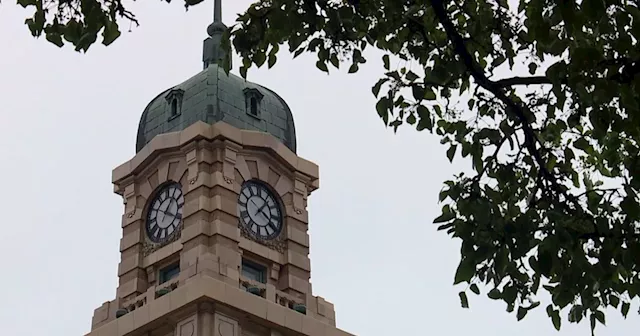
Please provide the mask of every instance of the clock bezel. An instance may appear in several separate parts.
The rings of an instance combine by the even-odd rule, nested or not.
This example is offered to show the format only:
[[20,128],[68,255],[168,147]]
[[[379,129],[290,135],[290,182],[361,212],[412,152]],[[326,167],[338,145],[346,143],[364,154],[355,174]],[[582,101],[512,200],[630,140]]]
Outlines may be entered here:
[[[146,240],[154,246],[165,245],[174,241],[179,238],[183,227],[184,218],[181,218],[179,224],[175,228],[173,232],[162,239],[158,241],[154,240],[151,236],[149,229],[150,217],[153,204],[158,198],[162,192],[172,187],[177,187],[180,191],[184,201],[185,195],[181,183],[171,180],[158,186],[150,196],[145,207],[144,221],[143,225],[144,225],[145,236]],[[185,201],[182,206],[184,210]]]
[[[245,180],[241,185],[240,190],[237,198],[236,203],[239,226],[251,237],[266,242],[275,240],[280,237],[284,230],[286,214],[284,205],[281,197],[278,192],[266,182],[257,179]],[[254,232],[248,224],[244,222],[240,214],[240,198],[246,187],[250,187],[252,184],[260,188],[264,188],[273,199],[278,212],[280,216],[279,226],[275,232],[269,235],[263,235]]]

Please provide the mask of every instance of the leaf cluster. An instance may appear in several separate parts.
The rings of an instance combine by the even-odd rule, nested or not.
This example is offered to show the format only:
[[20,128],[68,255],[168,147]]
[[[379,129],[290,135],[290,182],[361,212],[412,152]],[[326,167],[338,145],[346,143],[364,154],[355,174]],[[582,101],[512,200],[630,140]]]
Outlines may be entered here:
[[[518,8],[511,8],[506,0],[447,1],[443,0],[343,0],[261,0],[240,15],[229,36],[243,59],[241,71],[244,77],[251,66],[273,65],[282,44],[296,57],[306,51],[317,55],[316,67],[325,73],[346,63],[351,74],[367,61],[363,51],[370,46],[383,52],[384,75],[371,89],[377,99],[376,112],[384,123],[395,130],[406,124],[439,136],[451,161],[460,156],[471,163],[472,175],[458,174],[441,190],[442,214],[435,219],[439,229],[462,241],[459,264],[454,283],[466,283],[470,291],[478,295],[484,286],[490,299],[502,300],[519,321],[542,303],[537,299],[541,289],[552,296],[545,309],[553,325],[560,330],[563,310],[568,321],[577,323],[588,316],[593,332],[597,322],[605,324],[605,308],[614,306],[626,317],[632,304],[640,295],[640,208],[638,194],[640,187],[640,47],[640,13],[637,2],[617,0],[549,1],[543,0],[520,0]],[[467,292],[460,292],[461,304],[468,307]],[[498,77],[496,73],[508,73],[512,77]]]

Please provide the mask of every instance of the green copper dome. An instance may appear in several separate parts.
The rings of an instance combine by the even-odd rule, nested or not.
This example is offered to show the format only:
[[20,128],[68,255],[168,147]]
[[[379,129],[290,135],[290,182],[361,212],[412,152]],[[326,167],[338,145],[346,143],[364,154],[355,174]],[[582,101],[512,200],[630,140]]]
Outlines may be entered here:
[[137,134],[136,152],[138,152],[157,135],[183,130],[200,120],[209,124],[223,121],[240,129],[260,131],[268,133],[274,136],[295,153],[296,149],[295,128],[291,111],[285,101],[274,92],[260,85],[248,82],[240,77],[232,74],[227,75],[220,65],[225,56],[225,52],[220,46],[220,40],[226,28],[221,20],[221,0],[215,0],[214,21],[207,30],[210,36],[204,40],[203,59],[204,70],[182,83],[162,92],[147,105],[141,117]]
[[211,124],[222,121],[240,129],[252,130],[266,132],[274,136],[295,153],[296,149],[295,128],[291,111],[285,101],[273,91],[260,85],[248,82],[238,76],[231,74],[227,76],[223,69],[216,64],[211,64],[207,68],[186,81],[161,93],[147,105],[141,117],[137,135],[136,152],[138,152],[157,135],[165,133],[183,130],[198,121],[202,121]]

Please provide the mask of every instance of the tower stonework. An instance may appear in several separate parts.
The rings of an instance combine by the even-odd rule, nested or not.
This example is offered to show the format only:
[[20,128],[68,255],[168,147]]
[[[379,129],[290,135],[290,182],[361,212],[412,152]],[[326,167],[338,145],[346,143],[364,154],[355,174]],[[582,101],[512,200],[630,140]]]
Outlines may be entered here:
[[278,138],[266,132],[239,128],[222,121],[213,124],[197,121],[181,130],[155,135],[132,159],[113,170],[114,191],[125,199],[122,220],[121,258],[118,268],[119,284],[115,299],[105,303],[94,311],[90,336],[273,336],[277,335],[340,336],[351,335],[336,328],[333,304],[311,293],[310,273],[307,196],[319,187],[318,166],[298,156]]
[[297,156],[295,127],[291,110],[284,99],[270,89],[225,72],[220,65],[231,57],[220,45],[226,27],[221,20],[221,0],[215,0],[214,21],[207,29],[209,36],[203,43],[203,70],[185,81],[162,92],[147,105],[140,119],[134,157],[113,170],[114,191],[123,197],[122,236],[120,243],[119,283],[114,300],[104,303],[94,311],[89,336],[344,336],[351,335],[336,328],[334,306],[322,298],[313,295],[310,269],[307,200],[308,195],[319,187],[318,165]]

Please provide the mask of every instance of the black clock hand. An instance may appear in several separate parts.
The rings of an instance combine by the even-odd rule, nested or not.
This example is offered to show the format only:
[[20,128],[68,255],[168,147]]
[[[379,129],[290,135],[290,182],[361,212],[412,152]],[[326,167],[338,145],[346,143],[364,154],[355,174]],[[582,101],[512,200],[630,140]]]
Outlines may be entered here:
[[259,208],[256,213],[256,214],[260,213],[264,213],[262,211],[265,207],[267,204],[266,200],[260,208],[259,206]]

